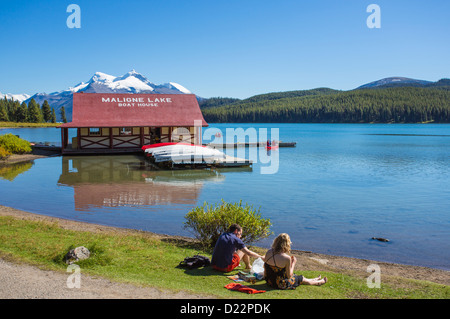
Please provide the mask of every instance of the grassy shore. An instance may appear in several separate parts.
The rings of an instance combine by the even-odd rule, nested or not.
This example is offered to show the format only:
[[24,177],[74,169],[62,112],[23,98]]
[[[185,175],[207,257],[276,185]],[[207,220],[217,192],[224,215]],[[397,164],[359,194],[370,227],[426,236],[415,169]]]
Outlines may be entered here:
[[[321,287],[302,286],[293,291],[273,290],[262,281],[247,286],[266,291],[266,293],[251,295],[226,290],[224,286],[232,281],[224,275],[237,274],[237,270],[227,274],[216,272],[209,267],[191,270],[176,267],[185,257],[200,254],[211,257],[211,252],[202,250],[192,239],[166,236],[146,232],[114,228],[35,215],[0,206],[3,212],[0,216],[0,258],[36,265],[43,269],[65,273],[67,266],[61,259],[70,248],[83,245],[91,250],[92,255],[90,259],[78,263],[84,274],[104,277],[114,281],[196,294],[203,294],[208,297],[227,298],[280,298],[284,299],[297,298],[386,298],[448,299],[450,295],[450,286],[424,280],[417,280],[384,274],[382,265],[382,275],[381,288],[367,288],[367,273],[350,269],[338,269],[330,266],[325,267],[319,259],[314,260],[306,253],[297,252],[299,268],[296,272],[310,278],[320,274],[328,277],[329,282]],[[251,247],[263,254],[265,249]]]
[[57,127],[61,125],[61,123],[26,123],[12,122],[8,122],[0,121],[0,128],[11,128],[30,127]]

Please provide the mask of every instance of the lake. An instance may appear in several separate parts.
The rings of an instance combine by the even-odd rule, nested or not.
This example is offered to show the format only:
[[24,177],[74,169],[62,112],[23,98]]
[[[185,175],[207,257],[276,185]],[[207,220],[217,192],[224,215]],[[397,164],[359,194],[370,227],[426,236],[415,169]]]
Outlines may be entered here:
[[[204,130],[204,143],[216,139],[215,133],[220,132],[224,141],[240,128],[248,135],[256,134],[256,139],[264,141],[268,138],[297,143],[294,148],[282,148],[268,152],[263,148],[230,149],[226,151],[229,155],[242,155],[254,159],[252,169],[193,170],[156,172],[149,169],[140,155],[100,156],[60,156],[41,159],[0,169],[0,204],[36,213],[75,220],[175,235],[194,236],[183,228],[184,216],[190,209],[205,202],[213,204],[222,201],[247,203],[258,209],[263,217],[271,219],[274,235],[256,244],[263,247],[269,247],[274,237],[281,232],[289,233],[295,249],[328,254],[431,267],[450,271],[450,125],[446,124],[210,124],[210,130]],[[60,144],[60,130],[53,128],[22,128],[18,129],[0,129],[0,134],[12,133],[31,141],[50,142],[56,145]],[[375,241],[372,237],[389,238],[389,242]],[[246,139],[241,136],[234,139],[241,142]]]

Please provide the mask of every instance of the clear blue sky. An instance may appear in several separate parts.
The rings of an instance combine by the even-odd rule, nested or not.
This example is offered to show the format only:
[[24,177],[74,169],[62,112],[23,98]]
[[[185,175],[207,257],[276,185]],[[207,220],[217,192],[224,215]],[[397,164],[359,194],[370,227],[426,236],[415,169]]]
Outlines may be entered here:
[[[243,98],[262,93],[328,87],[345,90],[389,76],[401,76],[434,81],[450,76],[450,1],[440,0],[417,1],[413,0],[318,0],[314,1],[288,0],[269,1],[257,0],[139,0],[116,1],[110,0],[72,0],[34,1],[0,1],[0,92],[17,94],[59,91],[87,80],[97,71],[119,76],[133,69],[146,76],[154,83],[177,82],[202,97],[217,96]],[[68,4],[79,4],[81,11],[81,29],[69,29],[66,24]],[[369,29],[366,24],[368,4],[379,4],[381,11],[381,29]]]

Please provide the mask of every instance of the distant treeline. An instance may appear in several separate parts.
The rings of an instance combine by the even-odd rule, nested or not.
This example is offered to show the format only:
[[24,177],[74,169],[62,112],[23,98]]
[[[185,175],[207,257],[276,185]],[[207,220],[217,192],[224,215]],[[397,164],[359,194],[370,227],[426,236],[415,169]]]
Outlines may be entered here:
[[[210,102],[206,108],[201,102],[202,111],[206,121],[214,123],[226,122],[246,123],[250,122],[265,123],[343,123],[412,123],[427,122],[450,123],[450,86],[443,85],[439,87],[394,87],[371,89],[360,89],[349,91],[340,91],[323,88],[310,90],[273,93],[255,96],[248,99],[214,105]],[[215,98],[219,103],[221,98]]]
[[[46,99],[43,103],[42,107],[33,99],[30,100],[28,104],[24,102],[21,103],[13,100],[9,100],[5,98],[0,100],[0,121],[10,122],[39,123],[56,123],[56,116],[55,111],[48,103]],[[64,107],[61,107],[61,115],[64,123],[66,119]]]

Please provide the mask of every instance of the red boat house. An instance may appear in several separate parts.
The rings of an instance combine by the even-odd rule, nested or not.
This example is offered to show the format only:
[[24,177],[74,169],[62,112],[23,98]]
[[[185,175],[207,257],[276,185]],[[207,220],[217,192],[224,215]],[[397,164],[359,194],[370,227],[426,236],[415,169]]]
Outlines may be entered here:
[[[181,142],[197,144],[202,144],[202,127],[208,126],[202,114],[195,95],[191,94],[113,94],[91,93],[73,93],[72,122],[61,124],[62,154],[111,153],[136,152],[141,150],[142,145],[165,142]],[[76,129],[78,134],[69,141],[68,129]]]

